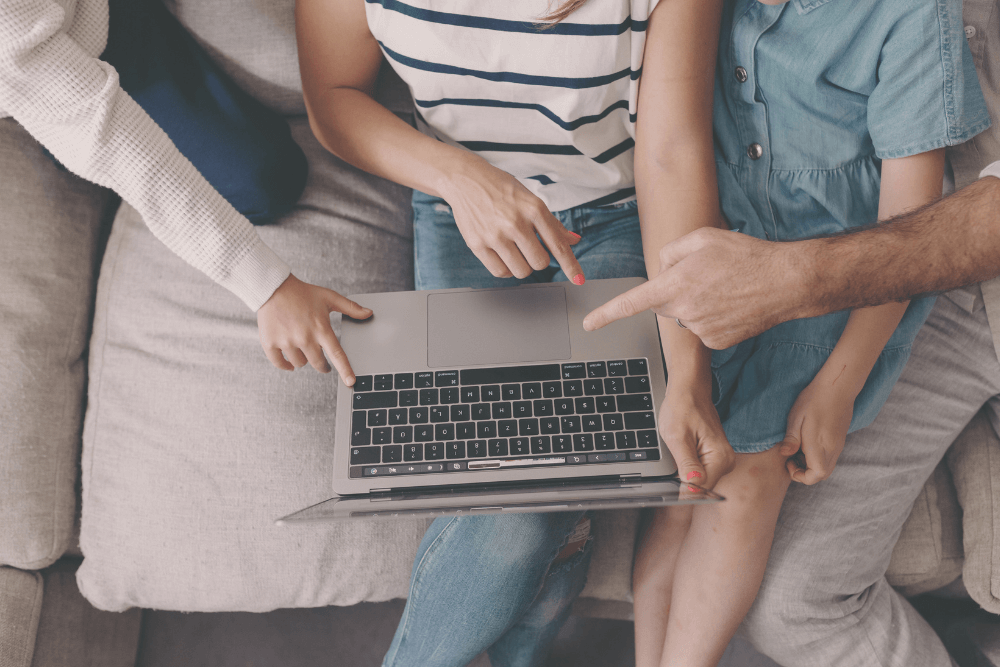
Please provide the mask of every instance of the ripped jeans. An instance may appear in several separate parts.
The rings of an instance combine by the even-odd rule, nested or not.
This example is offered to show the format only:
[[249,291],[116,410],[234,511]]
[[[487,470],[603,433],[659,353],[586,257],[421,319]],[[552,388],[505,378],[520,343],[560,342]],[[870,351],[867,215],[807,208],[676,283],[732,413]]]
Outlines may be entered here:
[[592,536],[582,549],[563,562],[552,564],[583,514],[581,512],[534,514],[503,514],[436,518],[421,542],[414,564],[408,598],[398,629],[383,662],[383,667],[463,667],[485,649],[493,667],[533,667],[542,665],[553,641],[585,583],[592,549]]

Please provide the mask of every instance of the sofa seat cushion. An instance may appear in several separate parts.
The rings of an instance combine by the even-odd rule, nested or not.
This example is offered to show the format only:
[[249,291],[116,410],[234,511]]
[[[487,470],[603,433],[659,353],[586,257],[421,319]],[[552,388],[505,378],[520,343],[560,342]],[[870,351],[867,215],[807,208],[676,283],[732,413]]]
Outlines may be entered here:
[[38,143],[11,118],[0,121],[0,290],[0,465],[0,563],[26,569],[40,569],[59,559],[70,543],[76,507],[77,464],[85,393],[85,357],[97,270],[97,253],[110,200],[109,192],[62,170],[45,154]]
[[42,576],[36,572],[28,572],[6,567],[0,567],[0,636],[0,667],[31,667],[32,663],[43,596],[43,585]]

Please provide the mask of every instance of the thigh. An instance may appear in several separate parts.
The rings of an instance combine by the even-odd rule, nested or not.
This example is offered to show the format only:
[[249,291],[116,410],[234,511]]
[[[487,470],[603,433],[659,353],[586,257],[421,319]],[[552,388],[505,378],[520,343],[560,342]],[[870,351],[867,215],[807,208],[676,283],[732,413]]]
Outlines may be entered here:
[[984,311],[969,313],[942,297],[917,336],[909,362],[873,424],[848,436],[846,446],[831,477],[815,486],[794,485],[789,489],[779,520],[761,596],[790,609],[808,607],[846,611],[862,602],[865,591],[883,578],[897,537],[920,489],[951,443],[981,406],[1000,391],[1000,371]]
[[[637,203],[633,201],[621,205],[604,207],[582,207],[558,214],[568,229],[581,235],[581,239],[574,247],[574,251],[587,279],[637,277],[646,278],[646,273]],[[553,267],[556,271],[552,280],[567,280],[565,274],[553,263]]]

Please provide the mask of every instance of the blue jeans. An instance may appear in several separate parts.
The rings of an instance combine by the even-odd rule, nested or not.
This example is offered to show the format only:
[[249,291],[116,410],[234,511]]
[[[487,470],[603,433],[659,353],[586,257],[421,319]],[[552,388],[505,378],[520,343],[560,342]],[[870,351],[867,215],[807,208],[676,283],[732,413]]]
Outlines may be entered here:
[[[423,539],[415,559],[407,605],[382,667],[462,667],[486,649],[493,667],[532,667],[542,665],[553,641],[585,583],[592,543],[564,562],[553,563],[583,513],[566,513],[488,515],[441,518],[434,521]],[[445,202],[416,191],[413,198],[417,290],[456,287],[489,287],[567,279],[556,263],[524,279],[495,279],[468,249]],[[574,250],[587,278],[646,276],[636,203],[597,208],[578,207],[554,214],[569,229],[583,236]]]

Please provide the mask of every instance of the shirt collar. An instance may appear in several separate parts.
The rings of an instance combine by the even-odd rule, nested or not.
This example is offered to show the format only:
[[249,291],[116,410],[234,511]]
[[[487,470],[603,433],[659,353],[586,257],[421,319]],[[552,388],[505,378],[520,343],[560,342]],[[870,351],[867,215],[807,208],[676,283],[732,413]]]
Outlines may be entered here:
[[829,2],[831,0],[791,0],[795,6],[797,11],[800,15],[805,14]]

